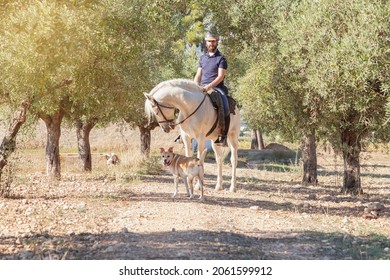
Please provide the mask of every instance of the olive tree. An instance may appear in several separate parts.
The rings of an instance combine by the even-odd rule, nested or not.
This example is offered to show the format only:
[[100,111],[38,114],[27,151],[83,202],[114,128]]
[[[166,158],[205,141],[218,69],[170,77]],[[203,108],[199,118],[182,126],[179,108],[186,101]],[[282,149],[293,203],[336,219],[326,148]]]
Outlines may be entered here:
[[[323,137],[329,139],[342,154],[344,161],[344,182],[342,192],[356,194],[361,193],[359,154],[365,141],[372,139],[373,132],[377,139],[389,140],[389,127],[386,123],[386,104],[388,97],[388,55],[386,49],[386,36],[388,28],[386,12],[389,4],[379,1],[356,0],[346,3],[342,1],[320,1],[293,1],[287,10],[276,13],[277,19],[272,25],[275,32],[275,43],[271,45],[273,51],[257,60],[240,83],[242,89],[248,94],[244,94],[242,100],[249,98],[244,109],[254,122],[259,121],[268,125],[267,116],[271,115],[273,119],[279,119],[280,127],[275,129],[284,133],[294,130],[300,132],[304,136],[312,138]],[[261,112],[256,118],[255,111]]]
[[10,96],[9,101],[10,105],[26,100],[32,100],[30,108],[31,113],[40,117],[46,125],[47,131],[46,156],[46,170],[48,175],[55,178],[60,178],[59,140],[61,133],[61,124],[65,115],[71,113],[71,106],[74,99],[77,71],[88,59],[87,52],[92,32],[90,23],[95,23],[93,16],[94,5],[96,1],[88,1],[76,2],[48,0],[44,1],[15,1],[7,5],[7,13],[3,18],[2,24],[1,41],[5,47],[0,50],[0,64],[2,69],[1,80],[5,92]]

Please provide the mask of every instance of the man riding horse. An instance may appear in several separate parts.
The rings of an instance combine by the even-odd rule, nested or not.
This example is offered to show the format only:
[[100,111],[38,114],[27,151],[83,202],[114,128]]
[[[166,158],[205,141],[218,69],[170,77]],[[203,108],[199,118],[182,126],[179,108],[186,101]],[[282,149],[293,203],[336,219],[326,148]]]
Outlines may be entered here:
[[[224,83],[224,79],[227,69],[227,60],[218,49],[219,36],[213,33],[209,32],[205,35],[206,51],[200,58],[197,72],[194,78],[195,82],[203,87],[203,92],[217,91],[222,98],[223,108],[219,108],[223,112],[218,114],[219,122],[221,129],[221,133],[215,143],[216,144],[222,146],[227,146],[227,135],[230,123],[230,114],[228,100],[227,98],[228,90]],[[181,138],[179,136],[175,141]]]

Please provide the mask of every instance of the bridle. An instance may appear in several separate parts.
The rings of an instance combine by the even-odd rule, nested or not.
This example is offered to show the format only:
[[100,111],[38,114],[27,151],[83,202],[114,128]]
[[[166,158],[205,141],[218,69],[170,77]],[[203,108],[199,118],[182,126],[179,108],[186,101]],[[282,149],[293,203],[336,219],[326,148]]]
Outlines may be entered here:
[[161,123],[168,123],[171,128],[174,129],[176,125],[180,125],[181,124],[197,112],[204,102],[208,94],[204,94],[204,97],[196,109],[190,114],[185,118],[179,122],[177,122],[176,124],[175,119],[167,119],[161,108],[173,109],[177,109],[175,107],[164,105],[157,102],[157,100],[153,99],[154,104],[155,103],[158,110],[161,114],[164,120],[160,121],[158,121],[159,125]]
[[[173,129],[175,125],[174,119],[169,119],[169,121],[163,112],[161,108],[174,109],[176,108],[174,107],[165,105],[158,103],[153,97],[153,103],[155,103],[158,110],[161,114],[164,120],[160,121],[157,122],[160,123],[168,123]],[[173,128],[172,126],[173,124]],[[157,113],[156,114],[157,116]]]

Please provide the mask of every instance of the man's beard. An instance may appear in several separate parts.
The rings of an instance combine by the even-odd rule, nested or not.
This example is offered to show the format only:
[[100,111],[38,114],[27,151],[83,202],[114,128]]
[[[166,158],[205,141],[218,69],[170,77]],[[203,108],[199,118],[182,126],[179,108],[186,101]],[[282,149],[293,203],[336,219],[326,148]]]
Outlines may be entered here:
[[214,45],[211,45],[207,46],[207,48],[208,52],[212,53],[216,53],[215,52],[217,48],[218,47]]

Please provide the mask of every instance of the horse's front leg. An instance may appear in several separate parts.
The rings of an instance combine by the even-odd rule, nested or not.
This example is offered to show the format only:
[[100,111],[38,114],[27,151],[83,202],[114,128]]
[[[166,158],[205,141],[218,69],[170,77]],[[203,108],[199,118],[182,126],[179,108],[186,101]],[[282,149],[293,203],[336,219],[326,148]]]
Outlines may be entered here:
[[185,155],[188,157],[192,155],[191,148],[191,140],[190,136],[184,133],[181,133],[181,137],[184,145],[185,151]]
[[[198,146],[197,154],[197,158],[199,159],[201,155],[201,154],[205,148],[205,141],[206,141],[204,137],[196,138]],[[202,188],[202,184],[198,178],[195,188],[196,190],[200,190]]]
[[214,144],[214,142],[213,141],[212,145],[215,155],[217,166],[217,183],[215,189],[218,190],[222,190],[223,188],[223,179],[222,175],[223,159],[223,153],[222,148]]

